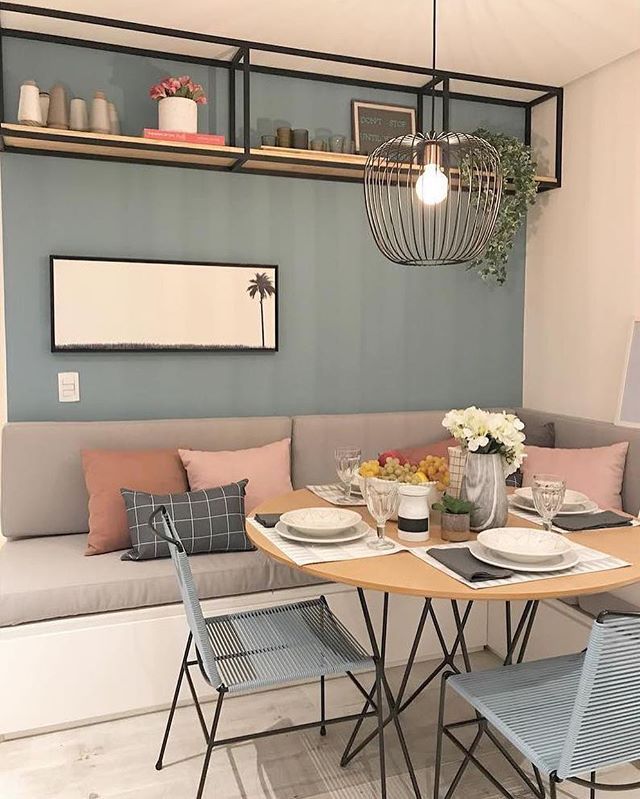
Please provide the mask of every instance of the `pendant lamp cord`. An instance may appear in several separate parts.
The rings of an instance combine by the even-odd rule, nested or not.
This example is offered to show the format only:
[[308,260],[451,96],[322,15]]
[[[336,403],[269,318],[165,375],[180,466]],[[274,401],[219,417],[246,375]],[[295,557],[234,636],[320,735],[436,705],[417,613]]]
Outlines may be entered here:
[[[432,23],[432,81],[435,77],[436,59],[437,27],[437,0],[433,0]],[[432,87],[431,106],[431,131],[435,133],[435,87]]]

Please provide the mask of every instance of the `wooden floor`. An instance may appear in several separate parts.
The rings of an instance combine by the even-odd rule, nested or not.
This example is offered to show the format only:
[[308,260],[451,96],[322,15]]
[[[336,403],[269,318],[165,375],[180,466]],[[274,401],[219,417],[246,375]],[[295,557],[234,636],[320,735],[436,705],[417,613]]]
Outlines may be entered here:
[[[156,713],[13,741],[0,744],[0,799],[189,799],[195,795],[204,746],[193,708],[185,707],[177,712],[163,771],[158,773],[154,768],[166,714]],[[379,796],[377,749],[371,745],[344,770],[338,762],[351,728],[346,725],[334,725],[323,739],[316,730],[267,738],[214,751],[206,794],[206,799],[374,799]],[[304,686],[226,699],[220,728],[223,736],[311,720],[317,713],[318,686]],[[432,797],[432,778],[435,744],[436,687],[432,686],[403,715],[403,722],[425,799]],[[388,799],[411,799],[412,795],[395,734],[387,735]],[[363,701],[347,679],[328,682],[328,713],[338,715],[358,711]],[[483,761],[518,799],[530,796],[490,744],[481,747]],[[455,795],[460,799],[487,799],[500,796],[490,784],[470,766]],[[452,777],[460,757],[452,745],[445,746],[444,784]],[[608,772],[611,781],[640,780],[638,769],[632,765]],[[450,701],[450,719],[469,717],[463,701]],[[492,667],[497,661],[484,652],[474,656],[474,668]],[[559,797],[586,797],[587,792],[575,786],[561,786]],[[411,682],[415,683],[429,671],[429,664],[417,665]],[[401,678],[397,668],[391,675],[395,683]],[[640,791],[621,794],[638,799]]]

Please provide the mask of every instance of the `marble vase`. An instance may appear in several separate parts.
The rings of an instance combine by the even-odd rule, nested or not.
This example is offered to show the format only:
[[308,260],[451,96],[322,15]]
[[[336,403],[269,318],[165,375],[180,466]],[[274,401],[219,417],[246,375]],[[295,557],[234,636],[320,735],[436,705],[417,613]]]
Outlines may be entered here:
[[465,465],[460,497],[473,503],[474,507],[470,515],[470,527],[472,531],[479,532],[486,529],[506,526],[508,514],[508,506],[503,459],[500,453],[484,454],[468,452]]

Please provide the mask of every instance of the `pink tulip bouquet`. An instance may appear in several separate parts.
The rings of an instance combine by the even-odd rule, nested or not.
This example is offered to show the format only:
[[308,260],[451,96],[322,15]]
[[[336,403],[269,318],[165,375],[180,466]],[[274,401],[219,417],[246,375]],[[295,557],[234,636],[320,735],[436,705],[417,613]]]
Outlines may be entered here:
[[181,97],[194,100],[198,104],[207,104],[207,99],[201,84],[194,83],[190,76],[185,75],[180,77],[168,77],[151,87],[149,94],[151,98],[158,101],[167,97]]

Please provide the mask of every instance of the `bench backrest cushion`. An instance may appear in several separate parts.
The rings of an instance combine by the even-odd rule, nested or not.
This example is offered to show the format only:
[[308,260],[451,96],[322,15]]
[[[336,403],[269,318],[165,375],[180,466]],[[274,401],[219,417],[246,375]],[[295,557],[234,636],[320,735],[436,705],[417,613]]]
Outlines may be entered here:
[[176,448],[207,450],[228,450],[260,446],[291,437],[291,419],[287,417],[251,417],[247,418],[195,419],[106,422],[20,422],[5,425],[2,436],[2,532],[8,538],[16,538],[86,532],[88,528],[88,498],[83,475],[80,452],[84,449],[137,449]]
[[629,442],[626,460],[622,490],[623,509],[628,513],[637,514],[640,509],[640,428],[618,426],[610,423],[527,409],[517,411],[525,424],[535,424],[553,421],[555,426],[555,447],[560,448],[590,448],[607,446],[619,442]]

